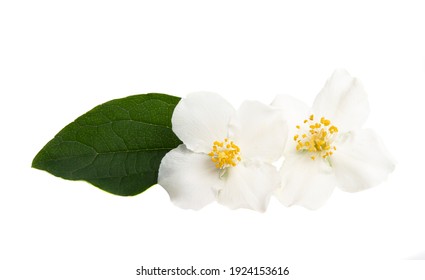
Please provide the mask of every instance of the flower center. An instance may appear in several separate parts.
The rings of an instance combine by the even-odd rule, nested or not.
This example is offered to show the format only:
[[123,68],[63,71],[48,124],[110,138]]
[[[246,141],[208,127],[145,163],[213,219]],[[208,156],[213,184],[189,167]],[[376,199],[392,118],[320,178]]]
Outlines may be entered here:
[[208,154],[213,162],[214,162],[217,169],[223,169],[232,166],[236,166],[239,161],[241,161],[240,153],[240,149],[234,142],[229,140],[230,139],[225,138],[223,142],[215,141],[213,144],[211,152]]
[[296,126],[299,132],[294,136],[293,140],[297,142],[296,151],[309,152],[312,154],[311,159],[314,160],[318,157],[325,159],[331,156],[336,149],[336,147],[332,145],[332,143],[338,131],[338,128],[331,124],[331,121],[321,117],[319,122],[314,122],[314,115],[310,115],[308,119],[304,120],[305,127],[302,127],[299,125]]

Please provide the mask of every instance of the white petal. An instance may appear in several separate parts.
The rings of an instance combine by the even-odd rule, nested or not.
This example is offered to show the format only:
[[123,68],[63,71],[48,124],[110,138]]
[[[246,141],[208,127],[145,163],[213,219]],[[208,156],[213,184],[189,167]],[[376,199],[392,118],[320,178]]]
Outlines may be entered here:
[[313,110],[317,117],[324,117],[331,120],[332,124],[336,125],[341,132],[348,131],[360,128],[363,125],[367,118],[369,113],[369,105],[366,92],[364,90],[359,80],[350,76],[350,74],[344,70],[337,70],[332,75],[316,98],[313,105]]
[[361,129],[343,135],[339,141],[334,144],[337,148],[332,157],[332,163],[340,188],[345,191],[352,192],[360,191],[369,188],[378,184],[385,180],[390,172],[394,170],[395,165],[389,154],[381,141],[373,131],[368,129]]
[[309,115],[310,109],[305,103],[291,96],[287,95],[278,95],[274,100],[271,105],[275,107],[279,108],[284,116],[284,119],[288,121],[288,123],[297,124],[305,119]]
[[254,101],[244,101],[237,112],[237,123],[233,123],[230,127],[230,136],[241,149],[241,155],[244,159],[265,161],[266,162],[272,162],[277,160],[282,156],[287,136],[287,126],[279,110],[267,105]]
[[308,155],[298,154],[293,154],[284,161],[281,171],[282,180],[281,187],[277,190],[276,195],[281,202],[286,206],[299,205],[309,209],[316,209],[320,207],[325,203],[332,193],[336,185],[336,179],[331,167],[325,160],[320,159],[312,160]]
[[213,190],[219,181],[219,175],[214,165],[211,161],[209,156],[204,154],[195,153],[187,149],[183,144],[166,154],[162,161],[159,169],[158,182],[168,193],[171,199],[177,206],[187,209],[199,209],[212,202],[215,198],[215,194]]
[[227,206],[232,209],[241,208],[246,208],[262,212],[266,210],[270,197],[274,190],[278,187],[279,177],[275,167],[269,164],[261,163],[242,164],[237,165],[236,167],[229,168],[228,173],[224,179],[225,183],[219,193],[217,200],[220,203]]
[[181,139],[188,149],[193,151],[206,153],[210,152],[214,141],[223,141],[228,135],[228,126],[230,119],[234,116],[235,111],[231,104],[218,95],[213,93],[204,93],[193,93],[184,98],[177,104],[172,117],[172,128],[176,135]]

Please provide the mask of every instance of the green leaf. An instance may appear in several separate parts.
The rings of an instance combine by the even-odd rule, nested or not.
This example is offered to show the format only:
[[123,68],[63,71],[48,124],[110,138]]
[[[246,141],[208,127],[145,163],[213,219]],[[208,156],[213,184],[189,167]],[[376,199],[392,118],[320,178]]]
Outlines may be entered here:
[[139,194],[157,183],[158,170],[161,160],[167,152],[182,143],[173,132],[171,126],[171,119],[173,111],[180,98],[163,94],[151,93],[131,96],[107,102],[94,108],[65,127],[37,154],[32,163],[32,167],[47,171],[56,176],[71,180],[85,180],[101,189],[114,194],[126,196]]

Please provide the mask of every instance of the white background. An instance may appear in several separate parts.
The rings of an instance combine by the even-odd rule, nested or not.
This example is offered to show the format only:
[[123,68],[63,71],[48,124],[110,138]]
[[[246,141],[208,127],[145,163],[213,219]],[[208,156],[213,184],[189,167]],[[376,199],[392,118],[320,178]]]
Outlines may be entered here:
[[[136,275],[136,268],[160,266],[164,267],[187,266],[227,269],[231,266],[289,266],[290,276],[281,279],[387,279],[392,278],[423,279],[425,266],[421,261],[403,261],[407,259],[425,259],[424,109],[425,69],[424,10],[418,1],[100,1],[0,1],[0,94],[1,98],[0,211],[0,279],[148,279]],[[397,167],[386,182],[363,193],[349,194],[336,190],[326,205],[317,211],[309,211],[299,207],[286,208],[273,198],[266,213],[262,214],[247,210],[232,211],[214,203],[200,211],[181,210],[170,203],[167,193],[158,185],[136,197],[119,197],[108,194],[83,182],[66,181],[30,167],[32,158],[62,127],[100,103],[138,93],[161,92],[183,97],[190,92],[204,90],[220,93],[236,106],[248,98],[270,103],[277,94],[291,94],[310,103],[335,68],[344,68],[362,81],[368,93],[372,111],[366,127],[372,127],[379,133],[397,161]],[[221,276],[204,279],[229,279],[238,277]]]

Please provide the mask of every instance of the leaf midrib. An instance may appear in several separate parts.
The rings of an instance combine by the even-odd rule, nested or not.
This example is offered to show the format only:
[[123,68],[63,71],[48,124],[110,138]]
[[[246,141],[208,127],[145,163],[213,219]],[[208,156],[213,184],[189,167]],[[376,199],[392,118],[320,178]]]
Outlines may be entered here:
[[76,156],[58,157],[54,159],[46,160],[47,161],[61,160],[65,159],[76,158],[92,156],[96,156],[109,154],[126,153],[133,153],[151,151],[160,151],[171,150],[175,148],[176,147],[172,147],[170,148],[166,148],[146,149],[141,149],[133,150],[121,151],[101,152],[94,152],[93,154],[81,155]]
[[152,123],[131,119],[112,120],[98,124],[90,124],[80,123],[81,121],[77,119],[74,123],[79,126],[82,127],[97,127],[116,123],[123,122],[127,121],[134,122],[150,126],[165,128],[171,129],[172,127],[170,126]]

